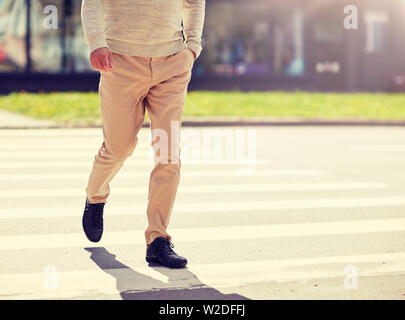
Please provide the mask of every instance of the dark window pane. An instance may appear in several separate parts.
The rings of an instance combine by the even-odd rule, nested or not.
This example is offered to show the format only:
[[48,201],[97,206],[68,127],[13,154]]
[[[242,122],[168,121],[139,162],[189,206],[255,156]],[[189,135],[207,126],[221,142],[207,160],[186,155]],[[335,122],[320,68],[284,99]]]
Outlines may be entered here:
[[85,43],[83,33],[81,21],[81,1],[72,0],[73,6],[73,10],[72,21],[71,19],[73,33],[72,34],[73,49],[72,53],[72,57],[74,68],[76,72],[85,72],[94,71],[91,67],[89,57],[90,53],[87,44]]
[[203,40],[204,51],[195,68],[195,74],[237,75],[256,74],[271,75],[301,75],[304,71],[303,42],[303,20],[302,11],[299,6],[292,10],[287,6],[274,8],[269,1],[258,1],[253,4],[248,1],[219,1],[215,2],[208,2]]
[[25,0],[0,0],[0,72],[15,72],[24,71],[26,66],[26,44],[25,40],[26,30],[26,11]]
[[[59,72],[64,71],[62,60],[63,56],[62,43],[62,34],[63,0],[31,0],[31,50],[32,72]],[[44,8],[49,5],[57,9],[57,20],[49,21],[48,19],[49,24],[45,27],[46,17],[52,13],[44,14]],[[50,28],[53,25],[57,29]]]

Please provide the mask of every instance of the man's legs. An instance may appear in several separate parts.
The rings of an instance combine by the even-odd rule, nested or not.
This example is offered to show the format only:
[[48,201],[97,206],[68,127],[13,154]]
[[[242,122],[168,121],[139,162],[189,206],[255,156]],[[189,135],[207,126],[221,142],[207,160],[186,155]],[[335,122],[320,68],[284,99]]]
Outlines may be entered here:
[[150,179],[147,213],[149,224],[145,234],[147,246],[146,261],[151,262],[157,262],[170,267],[184,267],[187,263],[187,259],[178,255],[172,250],[171,237],[167,232],[167,228],[176,194],[180,176],[179,137],[179,132],[188,85],[191,75],[191,70],[194,60],[193,55],[187,48],[175,54],[167,57],[153,58],[145,58],[114,55],[114,72],[102,75],[100,86],[100,91],[103,125],[104,141],[95,159],[93,168],[86,191],[90,205],[86,205],[84,217],[84,227],[86,232],[86,224],[95,229],[93,237],[98,241],[102,233],[102,224],[93,227],[94,217],[98,218],[98,211],[94,216],[88,207],[104,203],[109,195],[109,182],[122,166],[124,161],[133,151],[136,145],[138,132],[143,122],[145,109],[147,108],[151,121],[152,137],[157,139],[161,148],[155,163]]
[[190,49],[184,49],[176,54],[168,57],[152,60],[152,73],[154,72],[156,82],[151,88],[146,98],[146,106],[151,121],[152,141],[159,145],[158,157],[155,158],[155,166],[151,174],[150,178],[147,214],[149,224],[145,233],[146,243],[149,244],[158,237],[163,237],[170,241],[172,237],[167,233],[167,229],[180,178],[179,133],[187,91],[188,84],[191,76],[191,69],[194,61],[191,52],[186,51]]
[[126,158],[132,154],[137,143],[137,136],[144,120],[145,109],[144,102],[144,98],[147,94],[151,80],[149,62],[148,58],[129,57],[117,54],[113,54],[114,69],[112,73],[102,73],[99,87],[100,97],[103,134],[104,140],[93,163],[93,168],[89,178],[86,190],[88,199],[90,203],[105,203],[110,192],[109,183],[122,166]]

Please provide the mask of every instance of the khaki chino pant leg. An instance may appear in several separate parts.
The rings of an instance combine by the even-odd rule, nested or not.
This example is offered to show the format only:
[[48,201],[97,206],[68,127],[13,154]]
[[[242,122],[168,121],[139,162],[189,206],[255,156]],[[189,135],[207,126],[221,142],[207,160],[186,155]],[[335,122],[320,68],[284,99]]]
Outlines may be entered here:
[[88,199],[90,203],[97,203],[106,202],[110,192],[109,183],[122,166],[126,158],[132,154],[137,143],[137,135],[142,125],[144,118],[145,108],[143,98],[147,95],[149,88],[149,63],[147,59],[133,59],[124,55],[113,54],[114,71],[110,73],[101,72],[99,88],[103,135],[104,140],[94,160],[92,172],[91,172],[86,190]]
[[155,159],[155,167],[152,172],[150,177],[147,213],[149,225],[145,233],[146,242],[149,244],[157,237],[162,236],[171,240],[171,236],[167,233],[167,229],[175,198],[180,177],[180,170],[181,164],[180,157],[179,134],[187,91],[187,87],[190,80],[192,67],[194,59],[190,50],[186,48],[178,53],[169,57],[159,58],[152,62],[152,70],[156,70],[154,75],[155,81],[146,98],[146,106],[151,121],[152,139],[152,143],[157,143],[160,148],[158,152],[159,156],[157,160]]
[[[166,57],[151,58],[126,56],[113,53],[114,68],[112,73],[102,73],[99,86],[103,134],[104,140],[94,160],[86,191],[90,203],[106,202],[110,192],[109,183],[122,166],[126,158],[132,154],[136,146],[138,140],[137,136],[144,120],[145,108],[150,115],[153,143],[158,143],[160,148],[155,159],[155,166],[150,176],[147,213],[149,223],[145,235],[146,244],[150,243],[157,237],[163,236],[171,241],[171,236],[167,233],[167,229],[176,194],[180,176],[179,137],[179,131],[192,67],[194,59],[190,50],[186,48],[177,53]],[[166,141],[168,145],[164,147],[161,143]],[[167,138],[162,140],[163,132]]]

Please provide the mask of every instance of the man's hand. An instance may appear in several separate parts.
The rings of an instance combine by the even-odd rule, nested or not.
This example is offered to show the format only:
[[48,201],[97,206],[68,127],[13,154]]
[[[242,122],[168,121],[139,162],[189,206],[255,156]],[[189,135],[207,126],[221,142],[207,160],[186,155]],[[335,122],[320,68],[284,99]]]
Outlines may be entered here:
[[194,58],[195,61],[196,59],[196,54],[193,50],[188,47],[188,48],[191,52]]
[[112,53],[110,49],[106,47],[105,47],[94,50],[91,54],[90,57],[90,61],[92,66],[94,70],[104,71],[107,72],[111,72],[113,68],[112,59]]

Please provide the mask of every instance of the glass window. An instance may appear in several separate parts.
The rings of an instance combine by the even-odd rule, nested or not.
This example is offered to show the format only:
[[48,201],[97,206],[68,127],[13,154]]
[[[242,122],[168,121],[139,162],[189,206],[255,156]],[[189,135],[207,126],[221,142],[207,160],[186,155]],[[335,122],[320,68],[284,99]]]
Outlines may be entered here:
[[[62,47],[63,43],[62,24],[63,13],[62,0],[31,0],[31,52],[30,50],[32,64],[31,71],[34,72],[59,72],[63,71],[63,51]],[[52,25],[54,25],[55,29],[45,25],[46,16],[56,14],[56,18],[54,21],[50,21]],[[54,10],[48,13],[44,12],[44,8],[49,5],[49,6],[53,6]]]
[[[234,76],[247,75],[300,75],[304,74],[303,37],[303,11],[298,4],[291,5],[290,1],[279,1],[273,2],[257,0],[253,5],[250,1],[236,0],[208,1],[203,40],[204,50],[194,69],[194,75],[230,75]],[[30,23],[30,44],[31,72],[46,72],[50,73],[71,72],[87,72],[92,71],[89,60],[89,50],[84,40],[80,16],[81,0],[31,0]],[[0,71],[8,71],[25,70],[27,63],[26,51],[27,7],[27,0],[0,0]],[[51,12],[43,10],[49,5],[56,9],[56,28],[47,28],[45,23]]]
[[316,42],[329,43],[341,43],[341,42],[343,38],[343,31],[340,22],[330,21],[319,21],[314,24],[314,39]]
[[[59,73],[64,72],[87,72],[92,70],[89,60],[89,50],[84,40],[81,22],[81,1],[71,0],[31,0],[30,19],[30,46],[31,72]],[[27,63],[26,42],[27,16],[27,0],[0,0],[0,72],[8,72],[25,71]]]
[[[39,7],[32,7],[32,49],[31,51],[33,63],[33,71],[52,72],[81,72],[92,71],[89,59],[89,50],[84,40],[81,22],[81,1],[73,0],[55,0],[51,1],[47,0],[35,0]],[[46,15],[43,12],[45,5],[54,5],[58,11],[58,25],[57,29],[46,29],[43,25],[43,20]],[[40,17],[42,21],[36,21],[34,17]]]
[[91,66],[89,58],[90,53],[87,45],[85,42],[82,28],[81,17],[81,1],[72,0],[72,18],[71,16],[72,33],[71,38],[72,36],[72,59],[73,67],[74,71],[79,72],[83,72],[94,71]]
[[203,38],[203,53],[195,68],[195,74],[236,75],[260,74],[265,75],[301,75],[304,71],[303,42],[303,17],[301,8],[291,10],[291,6],[287,5],[274,7],[267,1],[255,1],[254,5],[248,1],[237,1],[219,1],[207,3],[206,12],[206,19]]
[[[31,71],[36,72],[58,72],[62,71],[62,57],[60,21],[62,13],[60,9],[63,0],[31,0],[30,19],[30,47]],[[27,0],[0,0],[0,71],[6,72],[11,71],[24,71],[27,65],[26,39],[27,23]],[[44,6],[51,5],[55,6],[58,17],[58,23],[55,29],[47,29],[44,23],[47,15],[44,12]]]
[[285,18],[276,24],[275,29],[280,33],[276,38],[279,42],[275,41],[274,44],[273,58],[274,64],[274,70],[276,74],[284,74],[292,76],[298,76],[303,74],[305,61],[304,62],[303,33],[303,14],[302,9],[296,8],[281,15],[280,16]]
[[389,18],[388,14],[381,12],[367,12],[365,16],[366,28],[366,53],[372,54],[373,53],[380,53],[384,51],[386,47],[387,33],[387,27],[389,22]]
[[26,12],[25,0],[0,0],[0,72],[15,72],[24,71],[26,66],[26,32]]

